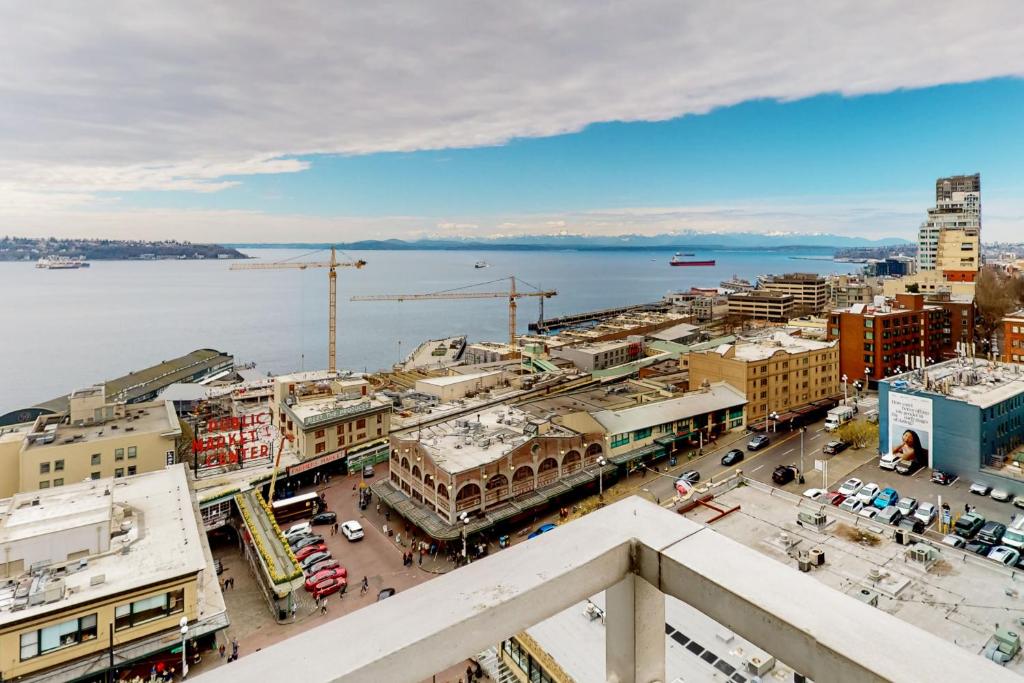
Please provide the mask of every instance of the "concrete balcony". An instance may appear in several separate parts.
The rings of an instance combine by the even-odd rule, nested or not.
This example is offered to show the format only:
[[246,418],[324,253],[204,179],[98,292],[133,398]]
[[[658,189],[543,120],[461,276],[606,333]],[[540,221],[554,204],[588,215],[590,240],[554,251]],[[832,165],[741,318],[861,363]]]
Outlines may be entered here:
[[606,616],[605,680],[620,683],[665,682],[665,594],[678,598],[811,679],[819,682],[912,681],[1019,681],[1018,677],[989,661],[852,598],[709,529],[638,498],[631,498],[424,584],[196,678],[203,683],[249,680],[296,680],[305,683],[384,681],[395,683],[420,681],[605,590]]

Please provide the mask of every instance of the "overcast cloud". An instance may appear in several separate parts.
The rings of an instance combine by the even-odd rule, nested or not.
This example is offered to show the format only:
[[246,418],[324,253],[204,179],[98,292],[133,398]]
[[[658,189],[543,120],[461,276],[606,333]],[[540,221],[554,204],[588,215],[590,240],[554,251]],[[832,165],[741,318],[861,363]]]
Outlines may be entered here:
[[[574,131],[599,121],[661,120],[757,98],[795,99],[830,91],[853,95],[1024,74],[1024,11],[1019,1],[970,3],[794,0],[765,3],[685,2],[286,2],[92,2],[70,1],[0,4],[0,201],[3,215],[26,226],[47,222],[73,208],[102,212],[105,234],[139,225],[113,206],[104,206],[94,193],[145,190],[220,191],[250,174],[300,172],[308,165],[290,157],[315,153],[358,154],[500,144],[516,136],[543,136]],[[409,216],[388,226],[452,232]],[[479,225],[481,220],[454,216],[444,223]],[[325,219],[308,219],[311,240]],[[537,222],[581,219],[551,216]]]

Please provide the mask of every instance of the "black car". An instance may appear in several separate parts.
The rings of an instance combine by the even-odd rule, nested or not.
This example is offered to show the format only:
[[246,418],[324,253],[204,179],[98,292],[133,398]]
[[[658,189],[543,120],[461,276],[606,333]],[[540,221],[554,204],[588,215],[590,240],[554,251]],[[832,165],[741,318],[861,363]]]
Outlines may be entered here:
[[690,471],[685,471],[679,475],[678,479],[682,479],[692,484],[700,481],[701,476],[699,472],[695,470],[688,470]]
[[918,534],[922,534],[925,529],[925,524],[918,519],[911,516],[906,517],[902,517],[896,527]]
[[931,477],[931,482],[941,485],[950,485],[956,478],[954,475],[937,470],[934,470]]
[[740,462],[744,459],[744,453],[737,449],[732,449],[725,454],[721,459],[721,464],[725,466],[730,466]]
[[322,543],[324,542],[324,537],[317,535],[309,535],[301,537],[290,544],[293,552],[296,552],[307,546]]
[[825,455],[835,455],[846,449],[849,445],[844,441],[840,440],[831,440],[824,445],[822,450]]
[[767,435],[761,434],[752,436],[746,447],[748,451],[755,451],[770,445],[770,439]]
[[981,541],[975,540],[967,543],[963,549],[984,557],[988,554],[990,550],[994,547],[992,544]]
[[335,512],[331,511],[325,511],[314,516],[311,521],[312,525],[333,524],[337,521],[337,516]]
[[790,465],[781,465],[776,467],[772,474],[772,479],[774,483],[780,486],[787,484],[795,479],[798,473],[798,469],[794,466]]
[[987,521],[978,532],[976,538],[978,541],[988,543],[994,546],[999,544],[1007,528],[1005,524],[993,521]]

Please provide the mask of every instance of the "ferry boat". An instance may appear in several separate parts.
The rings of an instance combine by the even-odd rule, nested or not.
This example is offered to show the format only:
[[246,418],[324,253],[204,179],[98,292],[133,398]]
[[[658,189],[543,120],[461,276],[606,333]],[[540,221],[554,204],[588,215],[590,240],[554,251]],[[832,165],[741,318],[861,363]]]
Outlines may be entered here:
[[680,252],[677,252],[670,261],[670,266],[716,266],[716,260],[694,260],[690,261],[682,259],[687,256],[692,256],[692,254],[684,254]]
[[489,267],[489,264],[485,261],[479,261],[474,264],[474,268],[476,269],[480,269]]
[[74,269],[85,268],[90,266],[89,262],[82,257],[53,256],[51,257],[43,257],[38,260],[36,264],[36,268],[49,269]]

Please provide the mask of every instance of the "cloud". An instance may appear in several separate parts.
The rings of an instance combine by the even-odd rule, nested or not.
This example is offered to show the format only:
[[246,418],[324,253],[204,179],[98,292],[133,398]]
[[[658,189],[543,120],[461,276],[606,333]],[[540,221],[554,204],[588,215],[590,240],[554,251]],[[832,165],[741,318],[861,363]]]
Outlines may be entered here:
[[960,13],[925,2],[790,0],[778,3],[722,3],[672,0],[623,3],[561,2],[404,2],[385,5],[357,2],[151,2],[63,3],[7,3],[0,7],[0,98],[0,186],[23,192],[89,193],[146,190],[219,191],[252,174],[298,172],[308,164],[294,156],[321,153],[358,154],[500,144],[514,138],[572,132],[599,121],[662,120],[757,98],[795,99],[829,91],[852,95],[1024,74],[1019,50],[1024,34],[1017,0],[982,2]]

